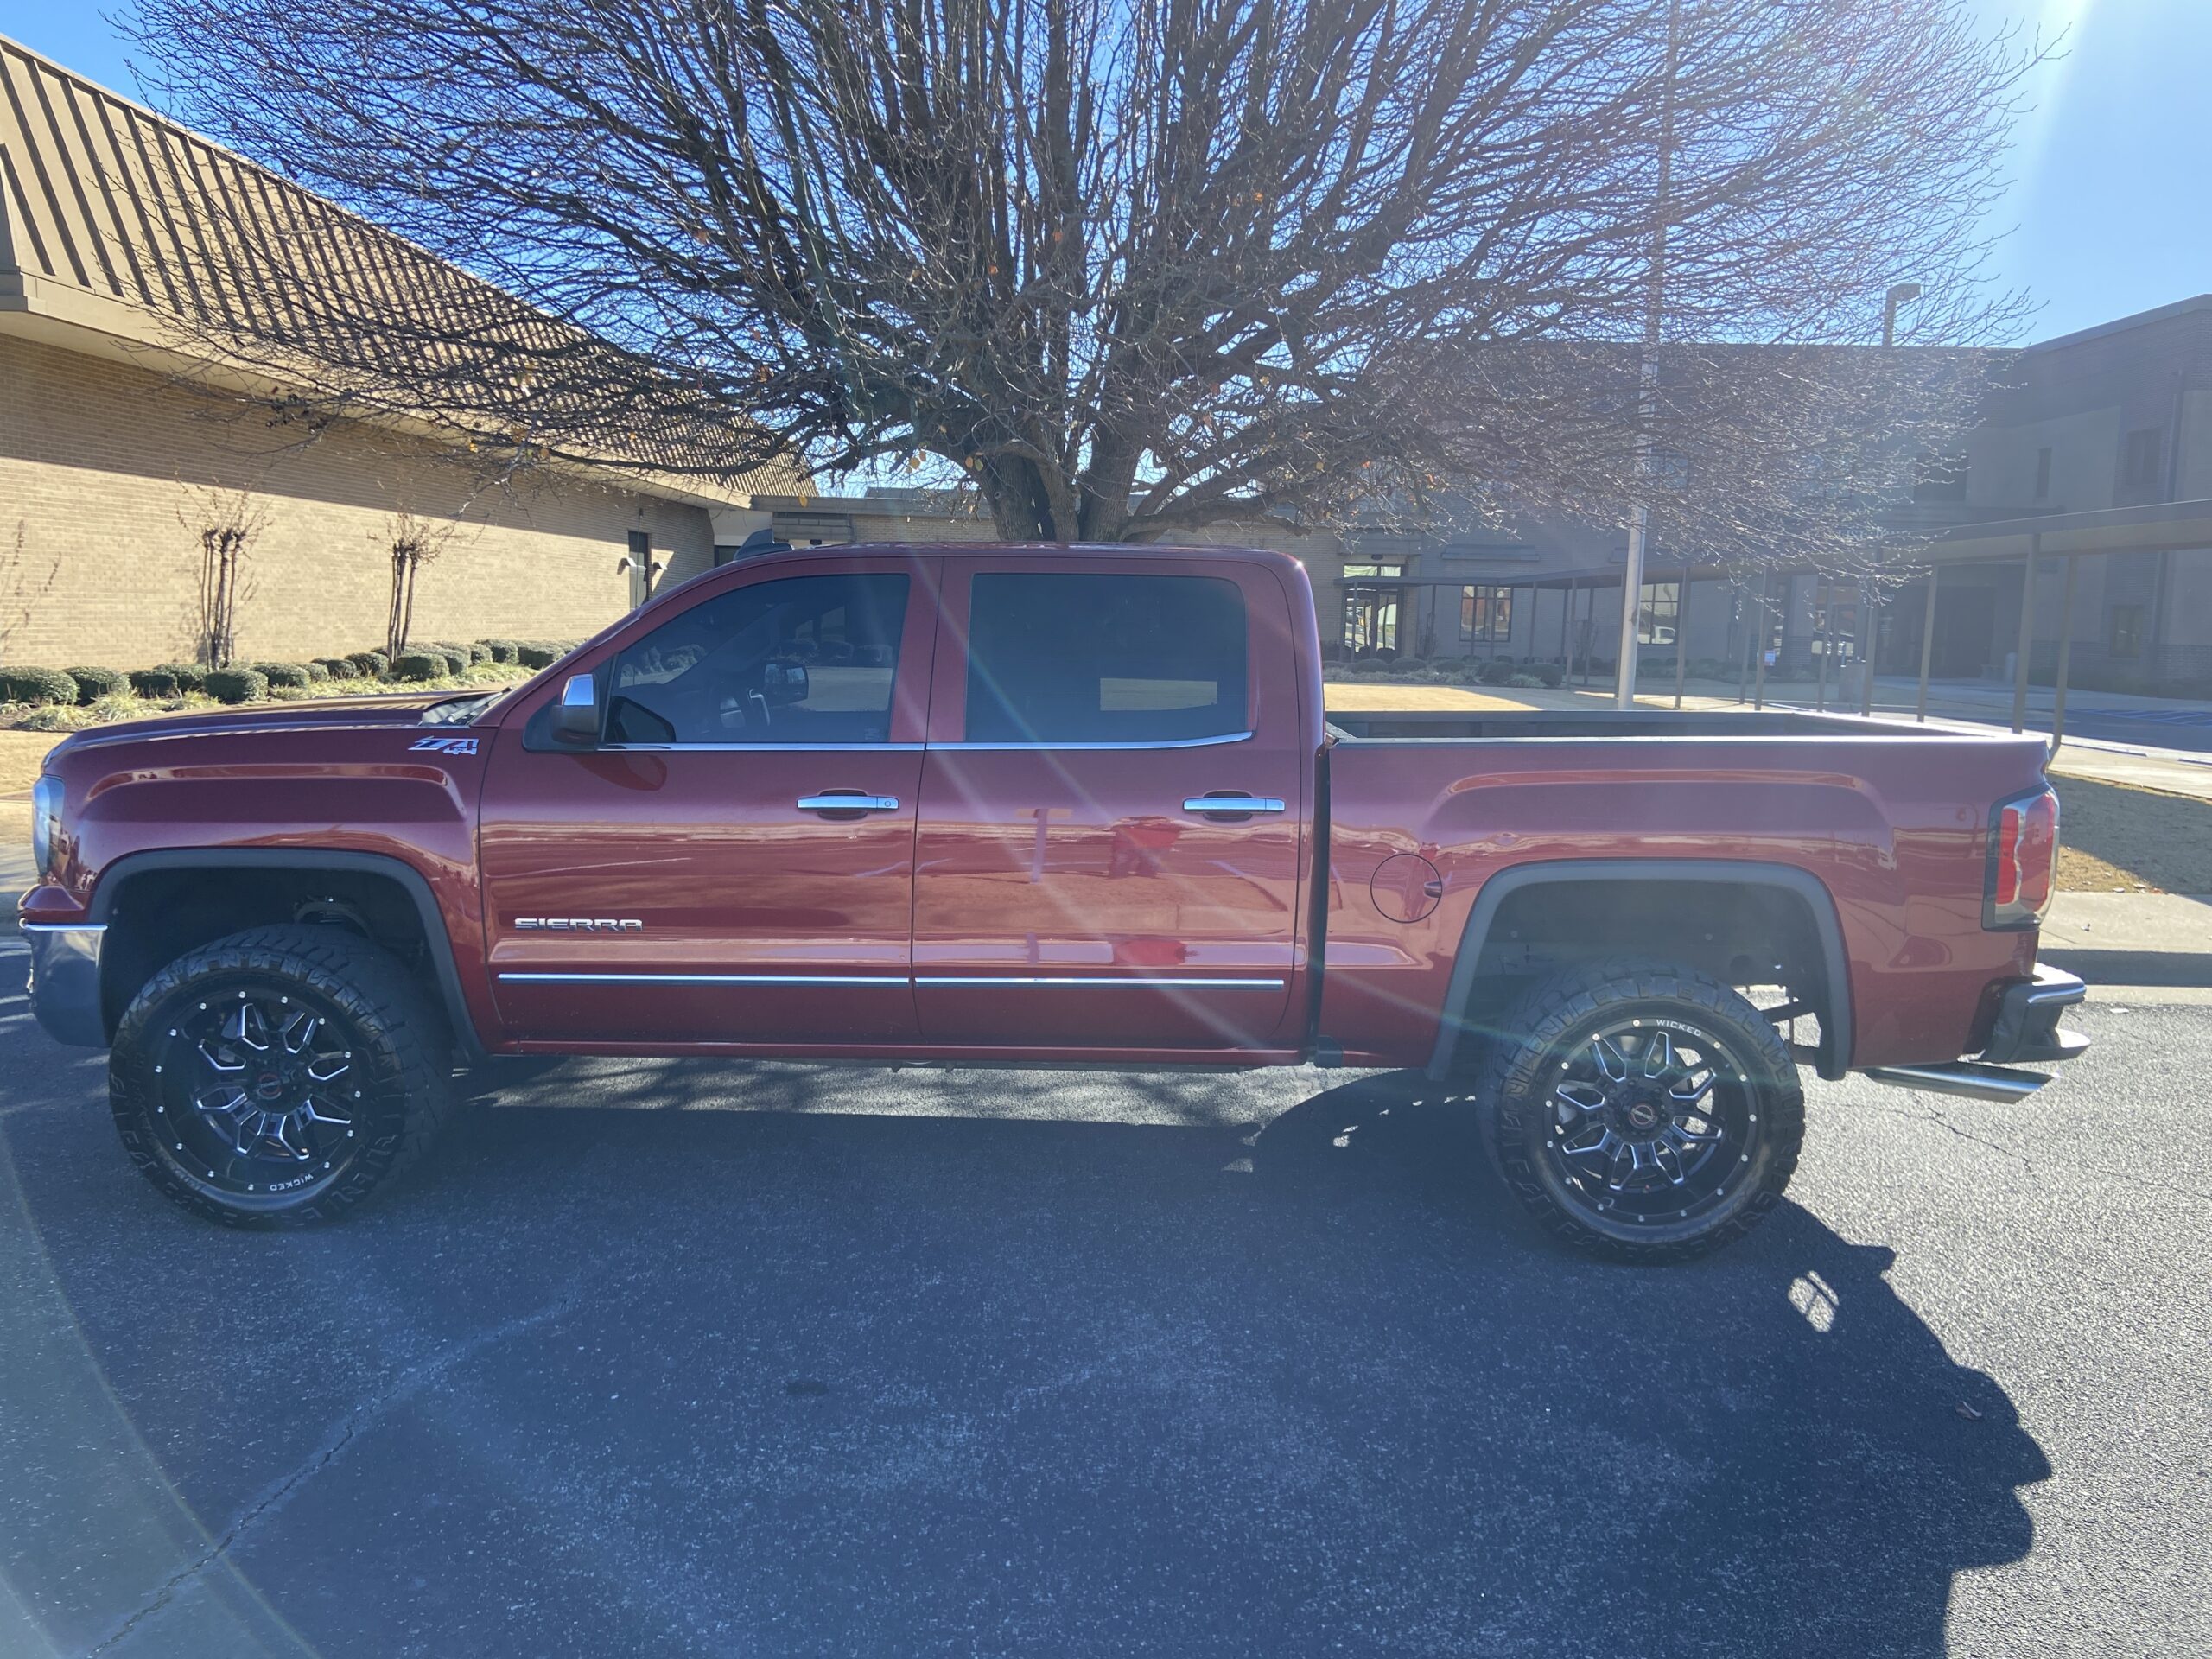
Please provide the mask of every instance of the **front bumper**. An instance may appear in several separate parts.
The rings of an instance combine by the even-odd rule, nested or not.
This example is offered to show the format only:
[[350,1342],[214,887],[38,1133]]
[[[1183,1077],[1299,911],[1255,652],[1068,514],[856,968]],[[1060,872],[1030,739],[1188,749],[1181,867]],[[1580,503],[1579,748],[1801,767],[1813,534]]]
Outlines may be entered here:
[[2046,965],[2037,965],[2033,980],[2012,986],[2004,994],[1986,1049],[1978,1058],[1980,1062],[1999,1065],[2055,1064],[2075,1058],[2088,1047],[2087,1036],[2062,1028],[2057,1022],[2064,1009],[2083,1002],[2088,987],[2078,976]]
[[22,923],[21,931],[29,948],[31,968],[28,988],[31,1008],[40,1025],[59,1042],[78,1046],[105,1048],[108,1043],[101,999],[100,958],[104,925],[63,925]]

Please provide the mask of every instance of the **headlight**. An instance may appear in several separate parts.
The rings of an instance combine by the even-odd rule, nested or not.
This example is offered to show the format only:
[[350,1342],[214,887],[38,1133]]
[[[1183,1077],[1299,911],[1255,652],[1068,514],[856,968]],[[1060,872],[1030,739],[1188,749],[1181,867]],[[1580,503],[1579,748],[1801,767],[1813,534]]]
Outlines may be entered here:
[[54,874],[49,867],[57,842],[65,791],[60,779],[50,775],[41,775],[33,791],[32,830],[32,851],[34,869],[39,879],[48,879]]

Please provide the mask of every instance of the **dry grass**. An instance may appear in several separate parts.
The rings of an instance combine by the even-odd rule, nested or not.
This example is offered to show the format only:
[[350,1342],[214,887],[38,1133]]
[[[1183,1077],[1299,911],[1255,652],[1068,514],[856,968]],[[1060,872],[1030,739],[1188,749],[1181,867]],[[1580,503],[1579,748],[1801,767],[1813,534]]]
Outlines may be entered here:
[[2062,812],[2062,843],[2057,886],[2063,891],[2142,891],[2189,893],[2212,893],[2212,800],[2068,776],[2057,781]]
[[1539,705],[1509,696],[1448,686],[1392,684],[1363,682],[1325,683],[1325,708],[1343,712],[1390,711],[1447,711],[1519,712],[1533,709]]
[[61,734],[0,730],[0,798],[28,793],[37,778],[42,760],[48,750],[61,740]]

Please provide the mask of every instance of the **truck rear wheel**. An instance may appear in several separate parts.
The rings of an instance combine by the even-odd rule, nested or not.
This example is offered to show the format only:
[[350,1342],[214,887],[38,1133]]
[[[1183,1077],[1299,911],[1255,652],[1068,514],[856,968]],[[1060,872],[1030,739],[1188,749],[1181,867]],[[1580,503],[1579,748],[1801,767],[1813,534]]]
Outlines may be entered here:
[[1486,1141],[1510,1188],[1554,1236],[1592,1255],[1641,1263],[1687,1261],[1729,1243],[1752,1230],[1780,1198],[1796,1165],[1803,1134],[1803,1097],[1795,1065],[1777,1031],[1735,989],[1704,973],[1663,963],[1611,958],[1573,969],[1539,986],[1521,1001],[1492,1041],[1476,1093]]
[[226,1224],[270,1227],[308,1225],[346,1212],[418,1156],[440,1128],[448,1098],[448,1035],[435,1009],[394,957],[359,937],[334,926],[277,925],[242,931],[190,952],[156,974],[124,1014],[110,1053],[111,1106],[126,1154],[163,1195],[188,1211]]

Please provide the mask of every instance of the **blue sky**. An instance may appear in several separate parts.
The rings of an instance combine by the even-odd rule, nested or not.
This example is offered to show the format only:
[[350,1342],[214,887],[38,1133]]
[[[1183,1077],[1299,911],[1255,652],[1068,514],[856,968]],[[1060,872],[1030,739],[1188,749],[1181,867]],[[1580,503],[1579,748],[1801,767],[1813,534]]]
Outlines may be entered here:
[[[2037,109],[2022,123],[2008,167],[2013,183],[1992,226],[2008,232],[1996,258],[2001,281],[2027,289],[2042,305],[2026,338],[2045,338],[2212,289],[2212,163],[2203,127],[2207,69],[2212,69],[2212,0],[1974,0],[1992,29],[2013,21],[2050,37],[2065,31],[2067,55],[2037,73],[2031,92]],[[118,41],[94,5],[72,0],[0,0],[0,30],[84,74],[128,93],[135,89]]]

